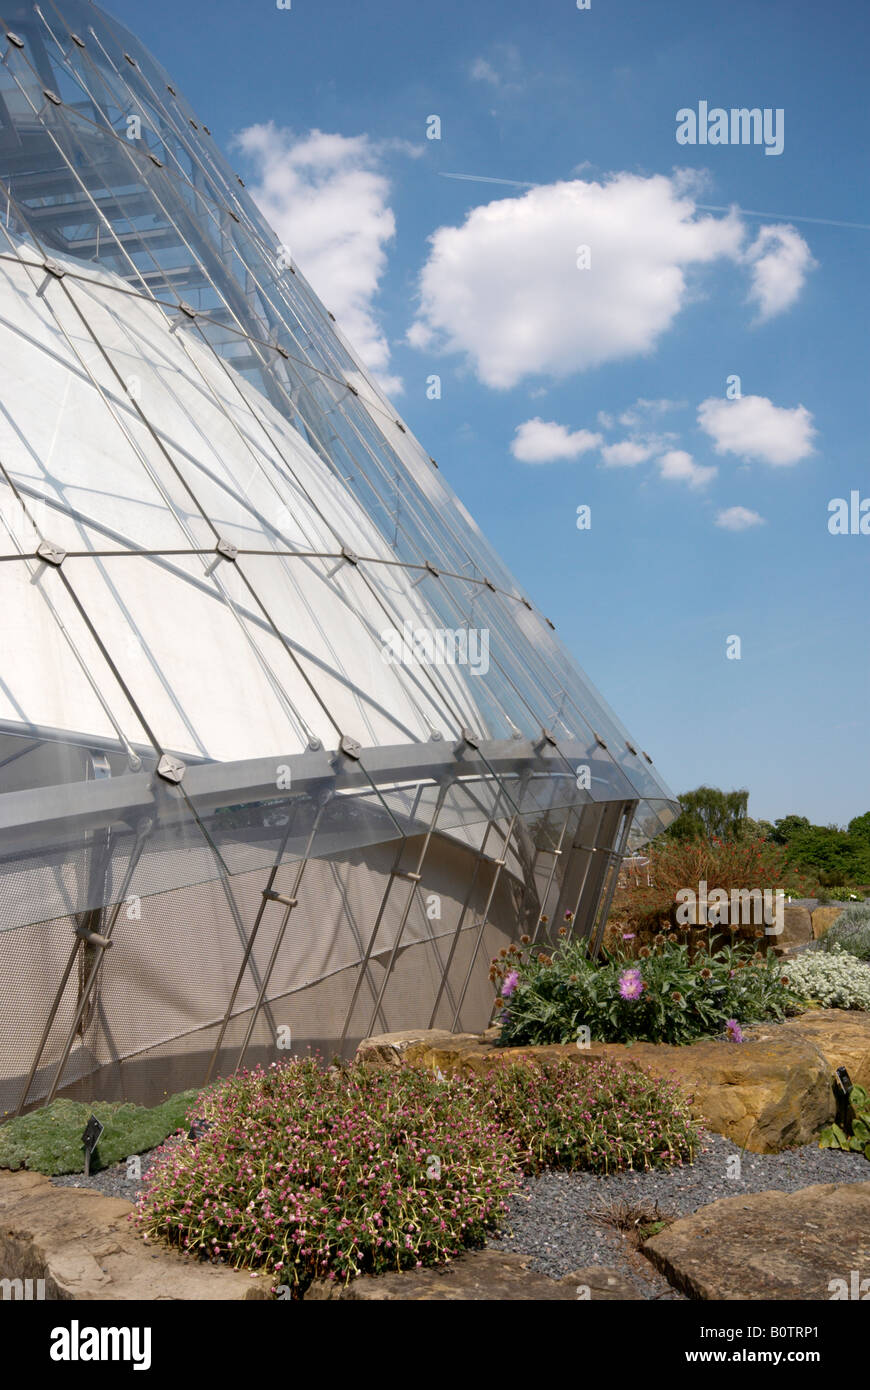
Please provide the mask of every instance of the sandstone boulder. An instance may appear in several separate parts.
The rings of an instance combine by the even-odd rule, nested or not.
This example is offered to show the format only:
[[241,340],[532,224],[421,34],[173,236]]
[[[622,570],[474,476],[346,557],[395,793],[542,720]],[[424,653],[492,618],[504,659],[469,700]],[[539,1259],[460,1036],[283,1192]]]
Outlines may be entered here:
[[480,1043],[479,1035],[454,1034],[444,1030],[418,1030],[401,1031],[373,1036],[363,1040],[357,1048],[356,1059],[371,1068],[394,1068],[405,1062],[418,1061],[438,1047],[451,1048],[465,1041]]
[[793,1193],[773,1191],[721,1199],[680,1220],[644,1243],[643,1252],[668,1279],[691,1298],[714,1300],[829,1300],[837,1296],[870,1298],[870,1182],[810,1186]]
[[772,944],[776,952],[780,954],[806,946],[813,938],[813,918],[808,908],[794,904],[784,904],[783,909],[783,932],[777,936],[772,935],[766,939]]
[[840,1065],[846,1067],[853,1083],[860,1084],[870,1091],[870,1013],[857,1010],[817,1009],[807,1011],[778,1025],[760,1025],[751,1030],[752,1038],[763,1041],[779,1037],[794,1037],[809,1040],[819,1048],[825,1057],[831,1076]]
[[528,1257],[487,1248],[469,1252],[443,1266],[361,1277],[344,1286],[325,1280],[313,1282],[305,1296],[307,1300],[378,1301],[583,1301],[638,1299],[642,1297],[618,1270],[597,1266],[576,1271],[557,1281],[530,1269]]
[[123,1199],[104,1196],[94,1190],[54,1186],[48,1177],[27,1171],[0,1171],[0,1270],[5,1278],[45,1280],[45,1299],[66,1301],[165,1300],[242,1300],[271,1298],[272,1277],[263,1278],[189,1259],[166,1248],[149,1245],[140,1238],[128,1220],[133,1205]]

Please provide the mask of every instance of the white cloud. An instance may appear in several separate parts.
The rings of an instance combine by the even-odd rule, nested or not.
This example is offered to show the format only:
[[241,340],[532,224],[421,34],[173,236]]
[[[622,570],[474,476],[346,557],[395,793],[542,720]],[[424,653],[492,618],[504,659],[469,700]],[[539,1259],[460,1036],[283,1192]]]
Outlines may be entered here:
[[702,487],[712,480],[718,469],[714,466],[706,466],[697,464],[688,452],[681,450],[670,450],[659,459],[660,477],[670,480],[686,482],[691,487],[696,489]]
[[[420,308],[408,340],[415,346],[467,354],[480,380],[494,388],[509,388],[529,374],[547,374],[558,378],[602,364],[651,352],[689,298],[688,273],[721,257],[738,258],[743,232],[736,213],[723,218],[695,215],[694,201],[669,178],[659,175],[648,178],[622,173],[603,183],[577,180],[540,187],[472,209],[462,226],[439,228],[430,239],[430,252],[420,278]],[[577,245],[591,247],[591,269],[577,269]]]
[[387,374],[390,358],[389,346],[377,319],[374,303],[387,261],[386,246],[395,236],[395,218],[388,202],[391,185],[380,169],[380,146],[364,135],[350,137],[313,130],[301,138],[269,121],[243,130],[235,142],[250,159],[256,172],[248,187],[269,222],[367,367],[376,373],[382,388],[394,394],[401,389],[401,380]]
[[718,512],[715,518],[715,525],[723,529],[734,531],[746,530],[758,525],[766,524],[763,517],[753,510],[737,505]]
[[499,75],[493,67],[486,59],[477,58],[470,69],[470,74],[473,79],[483,81],[496,86],[499,84]]
[[651,420],[671,411],[685,408],[687,403],[663,399],[654,400],[642,398],[638,398],[636,402],[619,416],[619,422],[627,428],[635,429]]
[[505,94],[520,91],[523,68],[523,62],[521,52],[515,45],[502,42],[494,45],[491,51],[491,60],[480,56],[473,62],[469,70],[470,77],[474,80],[483,82]]
[[571,459],[598,447],[602,441],[602,436],[583,429],[573,432],[568,431],[566,427],[555,422],[546,422],[536,417],[519,425],[516,430],[514,439],[511,444],[511,454],[520,461],[533,464],[545,463],[561,459]]
[[602,447],[601,454],[605,464],[609,467],[630,467],[646,461],[654,451],[652,446],[633,439],[629,439]]
[[751,282],[748,301],[759,305],[758,321],[763,322],[788,309],[798,297],[810,270],[817,265],[806,242],[792,225],[768,225],[761,228],[755,240],[745,254],[745,260],[750,269]]
[[815,434],[811,414],[802,404],[792,409],[774,406],[768,398],[757,396],[745,396],[735,400],[708,398],[698,407],[698,424],[713,440],[717,454],[732,453],[742,458],[758,460],[777,466],[787,466],[796,463],[812,453]]

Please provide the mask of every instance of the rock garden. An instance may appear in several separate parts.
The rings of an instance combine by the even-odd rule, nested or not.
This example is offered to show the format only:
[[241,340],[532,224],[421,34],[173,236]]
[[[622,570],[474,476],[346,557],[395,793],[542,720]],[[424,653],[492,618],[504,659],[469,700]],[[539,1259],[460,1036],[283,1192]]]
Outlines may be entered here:
[[233,1297],[417,1299],[824,1299],[870,1295],[870,904],[830,913],[821,935],[800,944],[771,947],[763,936],[705,928],[634,930],[617,921],[599,958],[571,936],[571,919],[549,927],[548,941],[521,939],[491,962],[496,1005],[490,1027],[478,1036],[419,1030],[365,1039],[350,1066],[297,1057],[170,1100],[152,1111],[132,1106],[96,1107],[105,1126],[100,1167],[84,1180],[75,1141],[88,1108],[61,1100],[0,1130],[0,1193],[6,1261],[49,1276],[55,1297]]

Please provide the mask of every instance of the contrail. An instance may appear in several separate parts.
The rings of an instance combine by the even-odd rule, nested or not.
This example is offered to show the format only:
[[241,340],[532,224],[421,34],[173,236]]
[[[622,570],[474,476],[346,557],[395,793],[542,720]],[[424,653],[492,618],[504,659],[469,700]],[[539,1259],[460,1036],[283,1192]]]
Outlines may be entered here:
[[[851,229],[870,230],[870,225],[830,219],[788,214],[764,212],[746,209],[734,204],[733,210],[744,216],[767,218],[780,221],[801,222]],[[731,207],[695,204],[701,210],[724,212],[732,211]]]
[[[728,213],[733,210],[743,216],[764,218],[777,221],[800,222],[849,229],[865,230],[870,231],[870,224],[865,224],[799,215],[776,213],[745,209],[737,205],[729,206],[695,204],[699,210]],[[528,188],[541,187],[538,183],[460,173],[439,172],[439,176],[453,179]]]
[[539,184],[500,178],[459,173],[447,173],[439,171],[439,176],[453,179],[488,183],[501,184],[518,187],[532,188],[540,186]]

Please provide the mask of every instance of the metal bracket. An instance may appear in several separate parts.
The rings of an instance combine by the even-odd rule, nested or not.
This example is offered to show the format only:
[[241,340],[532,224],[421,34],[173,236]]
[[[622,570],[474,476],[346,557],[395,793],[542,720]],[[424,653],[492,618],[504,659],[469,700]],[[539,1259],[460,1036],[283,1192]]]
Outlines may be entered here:
[[47,88],[42,90],[44,95],[52,104],[59,106],[63,105],[61,98],[52,90]]
[[263,890],[262,895],[265,899],[277,902],[289,908],[295,907],[298,903],[298,899],[289,896],[273,890]]
[[76,936],[89,944],[105,949],[111,948],[114,943],[111,939],[89,930],[83,927],[76,927],[75,932]]
[[156,770],[157,775],[169,782],[175,784],[181,784],[186,770],[186,765],[183,761],[165,754],[160,757]]
[[188,303],[183,301],[178,304],[179,314],[174,320],[170,328],[170,334],[174,334],[181,325],[186,317],[195,322],[197,315],[197,311]]
[[39,546],[36,552],[39,558],[47,563],[59,568],[63,563],[66,557],[67,552],[62,548],[47,541],[43,541]]
[[346,547],[342,546],[341,550],[341,554],[344,559],[353,566],[357,566],[359,563],[359,557],[355,552]]
[[339,751],[348,757],[354,760],[359,760],[361,755],[362,747],[358,741],[348,736],[344,735],[340,738]]
[[230,541],[223,539],[219,539],[216,546],[217,552],[226,559],[230,561],[236,561],[238,554],[238,547]]
[[461,737],[466,745],[476,750],[480,748],[480,736],[473,731],[464,727],[461,731]]

